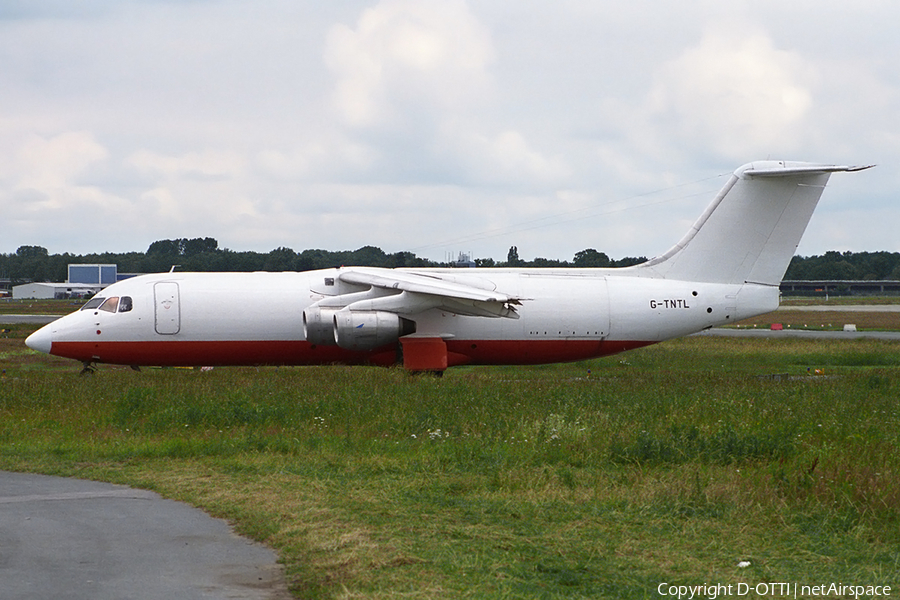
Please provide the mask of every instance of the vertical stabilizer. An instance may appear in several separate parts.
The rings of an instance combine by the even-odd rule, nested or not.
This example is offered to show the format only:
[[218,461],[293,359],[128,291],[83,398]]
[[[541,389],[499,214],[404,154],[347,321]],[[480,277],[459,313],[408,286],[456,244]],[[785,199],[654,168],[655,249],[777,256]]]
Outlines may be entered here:
[[761,161],[744,165],[737,170],[683,239],[664,254],[638,266],[666,279],[741,284],[745,282],[772,285],[779,285],[832,172],[855,171],[867,168],[778,161]]

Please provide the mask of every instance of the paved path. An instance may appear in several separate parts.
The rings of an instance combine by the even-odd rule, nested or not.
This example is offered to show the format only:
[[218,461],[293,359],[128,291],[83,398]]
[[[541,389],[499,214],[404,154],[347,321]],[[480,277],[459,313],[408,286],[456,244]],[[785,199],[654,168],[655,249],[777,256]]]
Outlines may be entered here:
[[199,510],[182,503],[163,499],[155,493],[111,484],[28,474],[0,472],[0,600],[173,600],[235,600],[281,600],[289,598],[274,551],[233,534],[225,521],[214,519]]
[[881,312],[900,312],[900,305],[836,305],[832,306],[826,305],[794,306],[787,306],[781,305],[778,310],[794,311],[823,312],[862,312],[867,313],[872,312],[876,313]]
[[17,314],[0,314],[0,324],[47,324],[61,317],[58,315],[39,315]]
[[782,339],[787,338],[816,339],[842,340],[865,339],[874,339],[896,341],[900,341],[900,332],[870,331],[859,331],[855,332],[841,331],[821,331],[796,329],[772,330],[764,328],[743,328],[739,329],[725,328],[714,328],[694,334],[696,336],[739,337]]

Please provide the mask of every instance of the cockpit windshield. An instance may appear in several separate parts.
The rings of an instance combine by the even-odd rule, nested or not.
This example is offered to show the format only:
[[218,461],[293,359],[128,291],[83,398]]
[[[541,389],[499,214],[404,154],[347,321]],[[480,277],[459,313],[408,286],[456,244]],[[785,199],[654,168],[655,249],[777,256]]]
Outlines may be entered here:
[[98,310],[114,313],[117,311],[119,301],[119,297],[109,297],[106,301],[102,303]]
[[87,302],[80,310],[89,310],[94,309],[98,307],[102,304],[105,299],[104,297],[94,297]]
[[131,296],[123,296],[121,297],[111,297],[107,298],[101,297],[95,297],[88,301],[80,310],[92,310],[96,309],[112,313],[118,312],[120,313],[132,311],[133,305]]

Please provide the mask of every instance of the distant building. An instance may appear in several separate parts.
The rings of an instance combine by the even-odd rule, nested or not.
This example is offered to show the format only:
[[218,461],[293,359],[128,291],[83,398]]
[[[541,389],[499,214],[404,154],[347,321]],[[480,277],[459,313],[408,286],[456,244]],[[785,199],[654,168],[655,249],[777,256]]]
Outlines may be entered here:
[[457,260],[451,265],[458,268],[475,268],[477,265],[475,261],[471,259],[470,255],[465,253],[460,252]]
[[104,286],[61,283],[33,282],[30,283],[14,286],[12,291],[14,299],[58,299],[90,297],[102,290]]
[[110,285],[117,281],[117,265],[113,264],[69,264],[67,282],[71,284],[99,285],[104,286]]
[[33,282],[12,287],[12,294],[14,299],[58,299],[90,297],[98,293],[104,288],[121,279],[134,275],[130,274],[119,275],[115,264],[68,264],[68,280],[64,283]]

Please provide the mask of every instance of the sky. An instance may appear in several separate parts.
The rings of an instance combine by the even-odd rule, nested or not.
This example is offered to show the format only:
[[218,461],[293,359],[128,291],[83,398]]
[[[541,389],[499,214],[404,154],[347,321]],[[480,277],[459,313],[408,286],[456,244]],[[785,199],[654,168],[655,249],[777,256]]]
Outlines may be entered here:
[[380,0],[328,2],[300,0],[4,0],[0,5],[0,252],[12,253],[21,245],[41,245],[53,253],[143,252],[156,239],[214,237],[221,248],[267,252],[273,248],[351,250],[368,245],[442,261],[461,253],[504,261],[512,245],[521,257],[571,260],[577,251],[593,247],[613,258],[659,255],[679,240],[738,166],[758,159],[781,159],[878,167],[864,172],[834,174],[797,251],[803,256],[838,251],[900,251],[900,37],[900,3],[894,1],[778,0],[681,2],[580,0]]

